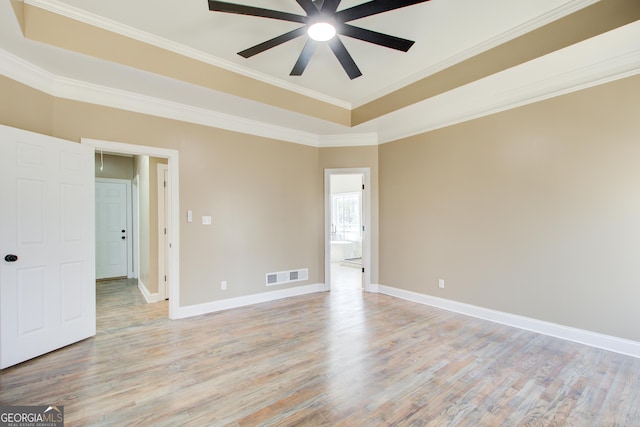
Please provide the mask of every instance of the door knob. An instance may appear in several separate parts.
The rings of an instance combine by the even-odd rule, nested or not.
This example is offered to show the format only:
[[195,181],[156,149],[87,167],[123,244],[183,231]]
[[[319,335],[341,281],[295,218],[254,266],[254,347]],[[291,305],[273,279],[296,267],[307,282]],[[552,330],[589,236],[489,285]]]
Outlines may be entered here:
[[4,258],[6,262],[14,262],[18,260],[18,256],[17,255],[9,254],[4,257]]
[[123,228],[122,233],[125,233],[125,230]]
[[124,236],[122,236],[121,239],[124,240],[127,238]]

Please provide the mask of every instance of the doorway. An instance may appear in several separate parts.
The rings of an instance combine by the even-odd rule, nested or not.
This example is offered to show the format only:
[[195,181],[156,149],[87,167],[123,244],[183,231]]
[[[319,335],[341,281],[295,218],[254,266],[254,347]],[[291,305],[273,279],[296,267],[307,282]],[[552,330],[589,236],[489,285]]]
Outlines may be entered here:
[[370,275],[370,168],[347,168],[343,169],[325,169],[325,283],[326,291],[339,288],[371,290]]
[[167,281],[172,284],[168,288],[169,306],[169,318],[174,319],[182,317],[179,313],[179,297],[180,293],[179,272],[179,208],[178,203],[179,199],[178,172],[178,154],[176,150],[106,141],[82,138],[81,143],[92,147],[97,151],[102,150],[106,152],[124,154],[136,156],[146,156],[167,159],[168,178],[167,189],[168,199],[170,204],[166,213],[168,244],[169,249],[166,254],[167,264]]
[[132,226],[131,181],[122,179],[96,178],[95,198],[96,206],[96,280],[112,278],[132,277],[132,259],[133,244]]

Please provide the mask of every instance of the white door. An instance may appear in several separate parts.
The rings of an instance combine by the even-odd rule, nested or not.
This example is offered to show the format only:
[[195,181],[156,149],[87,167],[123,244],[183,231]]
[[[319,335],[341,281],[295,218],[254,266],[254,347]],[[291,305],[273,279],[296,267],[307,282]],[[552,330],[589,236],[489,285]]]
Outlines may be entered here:
[[128,193],[130,193],[130,183],[126,181],[102,179],[96,180],[95,187],[96,222],[96,279],[123,277],[128,277],[128,245],[130,237],[128,231]]
[[5,368],[89,337],[95,335],[94,181],[93,148],[79,144],[0,125],[0,288],[0,368]]

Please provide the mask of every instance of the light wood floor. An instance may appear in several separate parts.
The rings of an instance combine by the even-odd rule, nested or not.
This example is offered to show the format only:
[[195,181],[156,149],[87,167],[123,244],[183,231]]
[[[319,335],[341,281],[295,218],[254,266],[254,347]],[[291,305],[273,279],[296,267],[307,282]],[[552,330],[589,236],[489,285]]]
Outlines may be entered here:
[[384,296],[347,289],[299,297],[175,321],[167,320],[167,303],[145,304],[132,282],[116,281],[98,284],[98,336],[0,372],[0,403],[4,405],[65,405],[66,426],[112,425],[171,426],[321,426],[523,426],[640,426],[640,360]]

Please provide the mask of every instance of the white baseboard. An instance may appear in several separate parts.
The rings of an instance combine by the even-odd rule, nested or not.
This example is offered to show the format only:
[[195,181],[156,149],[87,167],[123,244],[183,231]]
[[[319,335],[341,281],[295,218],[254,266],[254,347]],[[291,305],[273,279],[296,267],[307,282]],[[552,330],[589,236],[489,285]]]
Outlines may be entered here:
[[159,293],[150,293],[149,291],[142,281],[142,280],[138,279],[138,288],[147,302],[148,303],[154,303],[162,300],[164,299],[160,297]]
[[380,291],[379,292],[380,285],[378,284],[370,283],[368,289],[365,289],[369,292],[375,293],[379,293]]
[[175,319],[190,317],[235,308],[277,300],[297,296],[326,291],[323,283],[314,284],[261,293],[221,300],[195,305],[178,307],[172,318]]
[[640,358],[640,342],[630,340],[566,326],[513,314],[494,310],[446,299],[387,286],[378,285],[379,293],[426,305],[435,307],[486,320],[570,341],[634,357]]

